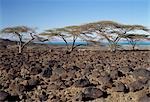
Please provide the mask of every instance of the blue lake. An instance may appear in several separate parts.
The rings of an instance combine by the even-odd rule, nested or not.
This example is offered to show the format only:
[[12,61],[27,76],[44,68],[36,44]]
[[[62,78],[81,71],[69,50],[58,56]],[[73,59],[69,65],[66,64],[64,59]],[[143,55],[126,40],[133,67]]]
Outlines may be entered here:
[[[65,45],[65,42],[59,41],[55,42],[45,42],[44,44],[57,45]],[[150,46],[150,41],[137,41],[136,43],[137,45]],[[119,45],[130,45],[130,43],[126,41],[121,41],[123,42],[119,42]],[[79,43],[79,41],[74,44],[76,45],[81,44],[86,45],[89,43],[80,41]],[[109,43],[105,42],[102,42],[101,45],[107,45]],[[73,42],[68,42],[69,45],[73,44],[71,43]]]

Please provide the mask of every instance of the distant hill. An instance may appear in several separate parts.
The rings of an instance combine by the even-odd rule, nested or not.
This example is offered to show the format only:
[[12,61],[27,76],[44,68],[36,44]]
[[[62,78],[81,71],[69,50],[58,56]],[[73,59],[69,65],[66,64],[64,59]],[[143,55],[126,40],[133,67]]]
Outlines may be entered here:
[[0,38],[0,45],[11,45],[12,44],[13,45],[17,43],[17,41],[12,41],[8,39],[4,39]]

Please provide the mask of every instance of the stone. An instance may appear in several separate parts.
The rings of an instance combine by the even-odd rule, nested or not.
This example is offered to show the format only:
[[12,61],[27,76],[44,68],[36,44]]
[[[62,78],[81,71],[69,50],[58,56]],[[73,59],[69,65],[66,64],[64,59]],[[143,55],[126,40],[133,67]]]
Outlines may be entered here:
[[120,77],[124,76],[124,74],[116,69],[117,70],[113,70],[110,72],[110,76],[113,80],[117,80],[119,76]]
[[40,101],[47,101],[48,97],[48,95],[44,92],[41,93],[43,94],[39,96]]
[[118,92],[127,92],[127,88],[126,88],[125,84],[122,83],[122,82],[118,82],[114,84],[115,86],[113,89],[113,91]]
[[76,66],[71,66],[73,67],[67,68],[67,72],[75,73],[76,72],[80,70],[80,68]]
[[94,68],[88,65],[86,66],[84,66],[86,67],[82,69],[82,75],[87,75],[88,77],[89,73],[90,75],[93,69]]
[[37,61],[33,62],[35,61],[31,61],[28,65],[30,69],[30,73],[31,75],[35,75],[41,73],[42,71],[42,64]]
[[145,84],[142,80],[138,80],[133,82],[129,85],[129,89],[131,92],[135,92],[143,89],[145,85]]
[[22,80],[24,81],[20,82],[20,84],[25,86],[28,85],[28,80]]
[[150,78],[150,71],[145,69],[136,69],[134,70],[132,75],[136,78],[141,77]]
[[146,94],[139,98],[138,102],[150,102],[150,93]]
[[51,83],[53,84],[48,85],[47,89],[48,91],[52,91],[55,90],[55,91],[60,89],[59,85],[54,84],[56,83]]
[[52,74],[51,78],[50,76],[50,81],[54,82],[58,80],[60,80],[60,76],[56,74]]
[[33,78],[29,80],[28,81],[28,85],[30,86],[34,86],[38,85],[39,81],[37,79]]
[[49,67],[53,67],[54,65],[58,64],[58,61],[54,60],[50,60],[49,62],[48,60]]
[[10,94],[4,91],[0,91],[0,101],[5,101],[8,97],[9,95]]
[[8,47],[5,45],[0,44],[0,48],[2,49],[6,49]]
[[57,80],[55,83],[55,85],[59,86],[59,90],[62,90],[66,88],[65,83],[64,84],[63,80]]
[[107,76],[103,76],[99,78],[99,81],[103,88],[103,89],[112,88],[113,82],[112,78],[110,76],[106,75]]
[[73,80],[69,79],[71,80],[65,80],[65,82],[64,82],[66,87],[69,87],[73,85]]
[[78,94],[77,92],[73,98],[73,102],[79,102],[83,100],[84,100],[84,96],[83,92],[79,92]]
[[94,87],[89,87],[85,88],[85,89],[83,93],[84,94],[82,100],[83,101],[85,101],[94,100],[94,99],[102,97],[104,94],[104,93],[101,89]]
[[25,89],[28,91],[30,91],[38,85],[39,81],[37,79],[31,78],[33,79],[28,80],[28,85],[25,86]]
[[18,84],[14,83],[11,83],[9,86],[9,90],[11,91],[11,95],[17,96],[16,95],[22,94],[25,89],[23,86],[23,85]]
[[90,85],[90,81],[86,78],[82,78],[80,79],[79,79],[74,82],[74,86],[77,87],[85,87]]
[[150,88],[150,78],[147,82],[147,87]]
[[18,91],[18,94],[22,94],[25,90],[25,86],[20,84],[21,85],[19,85],[16,87]]
[[47,78],[51,78],[50,77],[52,74],[52,68],[49,67],[49,68],[44,69],[42,76]]
[[128,74],[133,71],[133,69],[129,67],[126,67],[122,68],[117,69],[124,74]]
[[61,76],[61,74],[66,73],[66,71],[63,67],[59,66],[55,68],[54,67],[53,73],[58,75]]
[[31,68],[30,74],[33,75],[34,75],[38,74],[42,72],[42,69],[35,68]]

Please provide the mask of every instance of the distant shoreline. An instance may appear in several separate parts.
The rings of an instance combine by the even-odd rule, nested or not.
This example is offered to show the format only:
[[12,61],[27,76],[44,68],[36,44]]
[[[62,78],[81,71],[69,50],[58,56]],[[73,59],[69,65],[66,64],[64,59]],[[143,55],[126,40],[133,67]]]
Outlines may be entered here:
[[[89,49],[96,50],[109,50],[109,48],[107,44],[108,43],[103,43],[99,45],[95,45],[91,43],[92,44],[87,44],[86,42],[82,42],[80,41],[79,43],[79,41],[75,43],[76,45],[80,44],[84,44],[78,47],[77,48],[77,49],[81,49],[84,50],[82,49],[91,50]],[[26,47],[31,47],[29,46],[33,47],[42,46],[40,45],[45,46],[46,46],[50,48],[52,47],[53,48],[63,48],[61,47],[65,48],[66,44],[65,46],[65,42],[61,41],[56,41],[58,42],[54,41],[56,42],[52,41],[54,42],[43,42],[45,43],[41,42],[37,42],[31,43]],[[139,41],[141,42],[137,43],[136,48],[138,50],[150,50],[150,42]],[[16,45],[17,41],[13,41],[6,39],[0,39],[0,44],[3,45],[7,46],[8,45]],[[130,45],[126,42],[121,42],[118,44],[122,44],[120,48],[118,49],[121,50],[130,50],[132,49]],[[68,42],[68,46],[71,46],[72,42]]]
[[[55,45],[65,45],[65,42],[61,41],[50,41],[48,42],[34,42],[36,43],[45,44],[49,44],[52,45],[50,44]],[[137,45],[142,45],[149,46],[150,45],[150,41],[137,41]],[[84,41],[79,41],[75,43],[76,45],[81,44],[86,45],[91,44],[93,43],[88,43]],[[130,45],[130,43],[126,41],[122,41],[122,42],[117,43],[120,45]],[[100,43],[100,45],[106,45],[110,43],[107,42],[104,42]],[[71,43],[73,42],[68,42],[69,45],[73,44]]]

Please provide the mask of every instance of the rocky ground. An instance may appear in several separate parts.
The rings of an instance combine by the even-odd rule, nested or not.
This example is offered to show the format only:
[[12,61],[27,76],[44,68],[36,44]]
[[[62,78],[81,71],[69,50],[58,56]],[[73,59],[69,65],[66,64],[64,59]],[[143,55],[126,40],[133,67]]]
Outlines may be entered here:
[[11,101],[30,102],[34,101],[59,102],[150,102],[150,51],[121,51],[113,52],[102,50],[90,50],[78,49],[70,54],[66,54],[66,51],[62,49],[64,47],[55,47],[40,45],[33,45],[26,48],[23,54],[18,54],[17,50],[15,45],[9,45],[9,43],[5,44],[5,45],[1,43],[0,50],[0,102],[7,101]]

